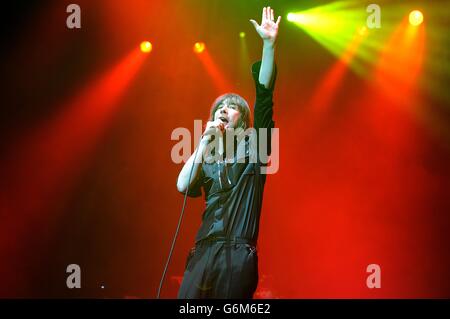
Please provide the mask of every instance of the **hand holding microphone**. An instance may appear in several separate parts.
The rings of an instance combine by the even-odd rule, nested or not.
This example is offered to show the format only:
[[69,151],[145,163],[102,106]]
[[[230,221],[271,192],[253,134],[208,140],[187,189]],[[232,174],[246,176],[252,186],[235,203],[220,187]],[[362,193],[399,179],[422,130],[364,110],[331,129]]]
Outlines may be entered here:
[[219,119],[215,119],[217,120],[207,122],[206,127],[203,133],[203,136],[208,138],[208,140],[210,140],[212,135],[219,133],[221,135],[222,135],[225,129],[225,125],[224,122]]

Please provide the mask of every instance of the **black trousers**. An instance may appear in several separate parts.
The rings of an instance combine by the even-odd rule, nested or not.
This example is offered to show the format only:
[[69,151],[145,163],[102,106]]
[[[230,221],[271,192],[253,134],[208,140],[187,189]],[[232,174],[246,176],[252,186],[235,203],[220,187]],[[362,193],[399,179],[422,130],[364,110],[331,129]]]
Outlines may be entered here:
[[186,267],[182,283],[178,293],[178,298],[183,299],[216,298],[225,299],[248,299],[252,298],[257,286],[258,280],[258,260],[257,251],[255,245],[245,240],[212,240],[197,243],[191,250],[187,258]]

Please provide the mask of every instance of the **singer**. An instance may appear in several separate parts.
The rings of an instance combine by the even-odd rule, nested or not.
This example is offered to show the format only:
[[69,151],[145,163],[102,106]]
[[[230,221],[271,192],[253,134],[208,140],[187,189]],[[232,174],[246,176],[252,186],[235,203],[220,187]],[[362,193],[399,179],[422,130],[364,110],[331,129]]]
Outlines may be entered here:
[[[250,144],[248,135],[239,134],[237,138],[227,139],[228,131],[249,129],[251,125],[250,109],[247,102],[238,94],[228,93],[218,97],[213,103],[210,116],[197,149],[185,164],[178,176],[177,185],[178,191],[184,193],[188,190],[188,195],[192,197],[200,196],[202,187],[205,195],[206,205],[202,218],[202,224],[197,234],[195,245],[188,254],[184,276],[178,294],[178,298],[186,299],[197,298],[252,298],[258,283],[258,259],[256,246],[257,242],[260,216],[266,175],[261,173],[262,163]],[[263,42],[262,60],[253,64],[252,73],[256,89],[256,100],[254,106],[254,131],[258,140],[260,129],[266,129],[269,134],[265,135],[269,154],[271,139],[270,130],[274,127],[273,114],[273,92],[276,75],[274,59],[275,46],[281,17],[275,22],[273,10],[269,7],[264,7],[262,14],[262,21],[260,25],[254,20],[250,20]],[[214,161],[208,160],[208,147],[218,137],[219,145]],[[236,160],[238,152],[228,152],[229,148],[237,145],[236,149],[244,147],[244,162]],[[253,151],[257,161],[249,161]]]

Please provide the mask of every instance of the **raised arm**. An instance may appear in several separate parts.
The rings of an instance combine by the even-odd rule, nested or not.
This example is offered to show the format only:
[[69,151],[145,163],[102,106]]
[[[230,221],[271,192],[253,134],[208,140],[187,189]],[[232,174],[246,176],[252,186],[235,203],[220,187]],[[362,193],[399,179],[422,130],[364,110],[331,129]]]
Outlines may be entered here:
[[273,79],[274,71],[274,53],[275,47],[278,31],[279,24],[281,20],[281,16],[278,16],[277,21],[274,21],[274,15],[273,10],[269,7],[263,7],[261,26],[256,21],[251,19],[250,21],[254,26],[257,32],[263,41],[263,49],[261,67],[259,75],[259,82],[266,88],[270,88]]

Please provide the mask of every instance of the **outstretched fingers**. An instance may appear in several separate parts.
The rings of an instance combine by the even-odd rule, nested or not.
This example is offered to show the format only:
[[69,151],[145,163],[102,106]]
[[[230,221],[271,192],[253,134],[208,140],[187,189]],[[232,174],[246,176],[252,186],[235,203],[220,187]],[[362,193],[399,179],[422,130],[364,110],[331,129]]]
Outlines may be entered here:
[[274,20],[274,10],[269,7],[263,7],[262,14],[262,19],[261,24],[258,24],[255,20],[251,19],[249,20],[257,30],[258,27],[267,26],[269,26],[274,27],[274,26],[278,27],[281,20],[281,16],[278,16],[276,23]]
[[278,16],[278,18],[276,22],[276,24],[278,27],[281,20],[281,16]]
[[255,20],[252,19],[248,20],[252,23],[256,30],[256,27],[257,29],[259,25],[258,24]]

